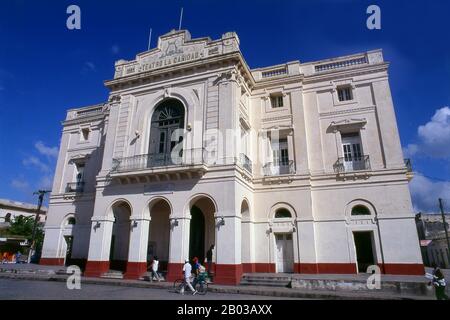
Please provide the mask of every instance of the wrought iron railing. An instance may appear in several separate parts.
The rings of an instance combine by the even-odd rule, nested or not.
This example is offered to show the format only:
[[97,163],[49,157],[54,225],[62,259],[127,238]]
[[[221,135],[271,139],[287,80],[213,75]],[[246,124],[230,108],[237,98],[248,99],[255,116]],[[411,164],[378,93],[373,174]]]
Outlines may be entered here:
[[411,173],[413,171],[412,166],[411,160],[409,159],[404,159],[405,166],[406,168],[408,173]]
[[371,168],[369,155],[361,155],[363,156],[355,157],[351,158],[351,159],[343,157],[338,158],[338,159],[334,165],[334,171],[337,173],[352,172],[357,171],[370,170]]
[[250,173],[252,173],[252,162],[248,157],[248,156],[242,153],[240,155],[240,162],[244,169],[245,169]]
[[267,163],[263,166],[263,170],[264,176],[276,176],[281,175],[294,174],[295,172],[295,168],[293,159],[288,162],[280,163],[275,164],[271,162]]
[[132,171],[136,171],[161,167],[186,166],[201,164],[206,164],[206,151],[202,148],[197,149],[181,150],[178,152],[173,152],[170,154],[149,154],[139,155],[117,159],[113,159],[113,166],[111,172],[116,173]]
[[81,181],[77,182],[72,182],[67,184],[66,188],[66,192],[71,193],[81,193],[84,191],[84,187],[85,183]]

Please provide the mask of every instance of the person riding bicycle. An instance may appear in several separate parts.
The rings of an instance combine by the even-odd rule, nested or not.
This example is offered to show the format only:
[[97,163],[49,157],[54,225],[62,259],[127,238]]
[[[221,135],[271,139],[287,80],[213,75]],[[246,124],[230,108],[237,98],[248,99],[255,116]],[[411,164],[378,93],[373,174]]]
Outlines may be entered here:
[[206,283],[207,272],[205,267],[199,264],[196,277],[195,278],[193,282],[193,287],[196,288],[196,284],[200,284],[200,288],[204,289],[203,288],[204,283]]

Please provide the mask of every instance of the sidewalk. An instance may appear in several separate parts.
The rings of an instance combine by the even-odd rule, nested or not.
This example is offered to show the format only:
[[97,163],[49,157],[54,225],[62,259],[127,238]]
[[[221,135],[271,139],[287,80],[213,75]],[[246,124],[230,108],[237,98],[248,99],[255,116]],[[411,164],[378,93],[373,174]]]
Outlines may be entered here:
[[[212,292],[235,294],[245,294],[271,296],[277,297],[319,299],[346,300],[426,300],[435,299],[431,296],[409,295],[395,295],[375,290],[367,292],[350,291],[317,290],[293,288],[284,288],[257,286],[226,286],[210,284],[208,290]],[[6,278],[22,280],[39,281],[52,281],[65,282],[69,276],[65,274],[65,268],[58,266],[24,265],[0,265],[0,278]],[[172,290],[172,283],[162,282],[151,282],[139,280],[106,279],[102,278],[92,278],[82,277],[81,284],[97,284],[115,286],[125,286],[143,288],[156,288]],[[335,278],[335,275],[329,275],[322,280],[328,277]],[[344,275],[343,278],[350,277],[353,275]],[[313,276],[306,276],[317,278],[317,274]]]

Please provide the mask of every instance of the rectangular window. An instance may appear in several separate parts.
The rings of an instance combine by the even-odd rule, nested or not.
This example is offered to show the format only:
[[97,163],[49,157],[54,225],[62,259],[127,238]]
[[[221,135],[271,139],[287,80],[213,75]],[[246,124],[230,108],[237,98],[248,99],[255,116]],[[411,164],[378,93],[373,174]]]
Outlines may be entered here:
[[352,91],[350,86],[346,86],[337,89],[339,102],[340,101],[348,101],[353,100]]
[[275,96],[271,96],[271,104],[272,108],[279,108],[283,107],[283,96],[281,95],[277,95]]

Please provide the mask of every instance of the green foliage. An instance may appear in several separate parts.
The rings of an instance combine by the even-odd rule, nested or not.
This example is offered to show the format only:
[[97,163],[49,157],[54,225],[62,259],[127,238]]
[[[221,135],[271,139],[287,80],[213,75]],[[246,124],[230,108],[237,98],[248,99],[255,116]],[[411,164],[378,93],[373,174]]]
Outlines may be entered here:
[[[32,216],[27,217],[23,216],[18,216],[11,222],[9,228],[7,229],[7,233],[12,236],[22,236],[28,239],[28,241],[31,241],[35,220],[36,219]],[[42,244],[44,236],[42,225],[38,223],[36,229],[36,233],[35,237],[36,243],[36,249],[40,248]]]

